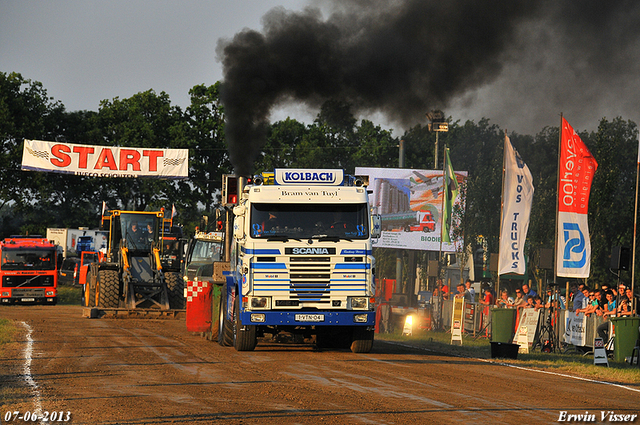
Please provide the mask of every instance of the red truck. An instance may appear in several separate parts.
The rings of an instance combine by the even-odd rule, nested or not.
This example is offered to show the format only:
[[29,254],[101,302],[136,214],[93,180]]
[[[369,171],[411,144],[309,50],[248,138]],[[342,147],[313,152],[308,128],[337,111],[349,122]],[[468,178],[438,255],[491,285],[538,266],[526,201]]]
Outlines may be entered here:
[[29,304],[40,303],[53,305],[57,304],[57,296],[58,276],[57,263],[63,257],[57,255],[58,251],[57,246],[50,241],[38,235],[31,236],[12,236],[0,242],[0,304],[24,303]]

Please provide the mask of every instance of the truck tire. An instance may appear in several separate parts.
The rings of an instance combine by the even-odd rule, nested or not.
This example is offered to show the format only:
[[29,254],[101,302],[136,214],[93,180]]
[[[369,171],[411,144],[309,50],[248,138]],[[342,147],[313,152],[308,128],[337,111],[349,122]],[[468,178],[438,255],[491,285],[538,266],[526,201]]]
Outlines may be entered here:
[[238,351],[253,351],[257,344],[256,329],[256,325],[249,325],[243,326],[240,319],[239,297],[236,297],[234,308],[233,337],[234,348]]
[[227,296],[226,285],[224,285],[221,294],[219,314],[218,339],[219,345],[224,346],[232,346],[234,341],[233,340],[233,323],[226,319],[227,303]]
[[118,272],[115,270],[101,270],[98,274],[98,307],[107,308],[119,308],[120,288]]
[[374,338],[374,330],[368,330],[366,327],[358,326],[353,328],[353,336],[351,346],[351,351],[354,353],[369,353],[372,349]]
[[179,274],[174,272],[167,272],[164,276],[167,287],[167,291],[169,299],[169,305],[170,309],[185,309],[184,285],[184,281],[181,279]]

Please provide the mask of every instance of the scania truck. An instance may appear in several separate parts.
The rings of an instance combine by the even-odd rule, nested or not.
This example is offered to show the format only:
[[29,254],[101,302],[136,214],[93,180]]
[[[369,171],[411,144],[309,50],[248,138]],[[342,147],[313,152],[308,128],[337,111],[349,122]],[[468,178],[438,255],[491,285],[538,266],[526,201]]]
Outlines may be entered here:
[[[258,337],[283,332],[300,335],[316,343],[317,347],[349,348],[354,352],[369,352],[373,346],[374,332],[375,259],[372,255],[372,237],[379,237],[380,218],[371,216],[365,182],[346,175],[339,169],[277,169],[273,172],[247,179],[240,177],[232,184],[233,176],[223,176],[223,203],[233,211],[230,247],[230,268],[221,292],[217,334],[220,345],[233,345],[237,351],[250,351],[256,347]],[[230,188],[237,188],[237,193],[230,193]]]

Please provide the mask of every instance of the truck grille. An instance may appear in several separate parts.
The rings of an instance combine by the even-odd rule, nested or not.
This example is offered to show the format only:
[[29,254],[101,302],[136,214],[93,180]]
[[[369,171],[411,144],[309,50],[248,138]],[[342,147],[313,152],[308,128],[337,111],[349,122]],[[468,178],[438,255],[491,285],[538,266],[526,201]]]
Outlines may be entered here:
[[5,275],[2,279],[3,287],[12,287],[14,288],[24,286],[25,288],[40,287],[54,287],[54,276],[50,275]]
[[348,296],[362,296],[367,294],[367,274],[370,266],[364,262],[340,261],[343,257],[303,256],[283,257],[258,257],[258,261],[252,263],[254,296],[273,296],[275,306],[302,307],[312,308],[321,306],[328,306],[338,308],[344,308]]
[[331,289],[330,286],[331,270],[330,257],[291,257],[289,266],[290,280],[290,298],[305,302],[314,301],[312,302],[329,303],[330,293]]
[[45,297],[45,289],[29,288],[21,289],[23,288],[18,288],[13,290],[11,294],[13,298],[38,298]]

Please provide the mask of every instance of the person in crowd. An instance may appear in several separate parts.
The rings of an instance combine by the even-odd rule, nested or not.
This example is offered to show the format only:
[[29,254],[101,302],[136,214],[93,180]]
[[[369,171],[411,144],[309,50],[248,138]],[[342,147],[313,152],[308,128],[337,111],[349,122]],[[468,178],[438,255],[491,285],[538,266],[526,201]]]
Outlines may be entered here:
[[578,292],[574,295],[573,304],[574,313],[578,314],[585,308],[586,308],[589,302],[589,295],[590,291],[588,287],[584,286],[582,288],[578,287]]
[[465,298],[466,302],[471,303],[475,303],[475,291],[473,287],[472,288],[472,283],[470,279],[467,279],[465,283]]
[[516,296],[513,303],[513,307],[516,308],[527,303],[524,297],[520,288],[516,288],[515,290],[515,294]]
[[544,306],[542,299],[539,295],[537,295],[533,297],[534,303],[534,307],[535,311],[537,311],[545,307]]
[[583,303],[583,307],[575,310],[576,314],[583,313],[588,316],[595,312],[599,309],[599,302],[596,293],[600,292],[597,290],[592,290],[586,287],[583,290],[586,299]]
[[533,296],[528,296],[526,297],[526,301],[525,303],[518,306],[518,309],[529,308],[533,308],[535,307],[534,298]]
[[483,314],[487,315],[489,314],[489,310],[492,305],[494,305],[494,299],[490,289],[489,285],[485,285],[484,290],[484,295],[480,301],[478,302],[484,306],[485,306],[483,310]]
[[501,308],[513,308],[514,300],[513,298],[508,296],[508,290],[503,288],[500,292],[500,298],[497,299],[496,305]]
[[617,301],[612,290],[608,290],[605,295],[608,302],[605,305],[605,310],[603,314],[605,321],[596,328],[597,332],[604,342],[606,346],[609,341],[610,322],[608,319],[616,316],[617,310],[616,303]]
[[565,302],[563,298],[560,293],[551,288],[550,286],[547,290],[547,302],[545,305],[546,308],[552,308],[564,310],[565,308]]
[[456,288],[456,293],[454,294],[454,298],[464,298],[464,294],[465,290],[464,285],[465,284],[459,283]]
[[606,301],[604,310],[603,315],[603,317],[607,318],[608,317],[614,317],[616,316],[617,308],[617,300],[614,296],[614,294],[612,290],[610,290],[606,292]]
[[628,316],[632,316],[633,314],[632,307],[629,299],[625,291],[625,295],[619,298],[619,304],[617,310],[616,316],[619,317]]
[[448,286],[444,284],[442,280],[438,280],[438,285],[442,293],[442,297],[444,300],[448,300],[450,295]]
[[[633,291],[631,287],[627,287],[625,291],[626,296],[629,301],[629,307],[633,309],[635,307],[637,310],[639,302],[637,297],[635,297]],[[633,315],[636,312],[632,312]],[[634,298],[635,298],[635,305],[634,302]]]
[[534,298],[537,294],[538,295],[533,289],[530,289],[529,285],[526,283],[525,282],[522,286],[522,290],[525,297],[529,296],[533,296]]

